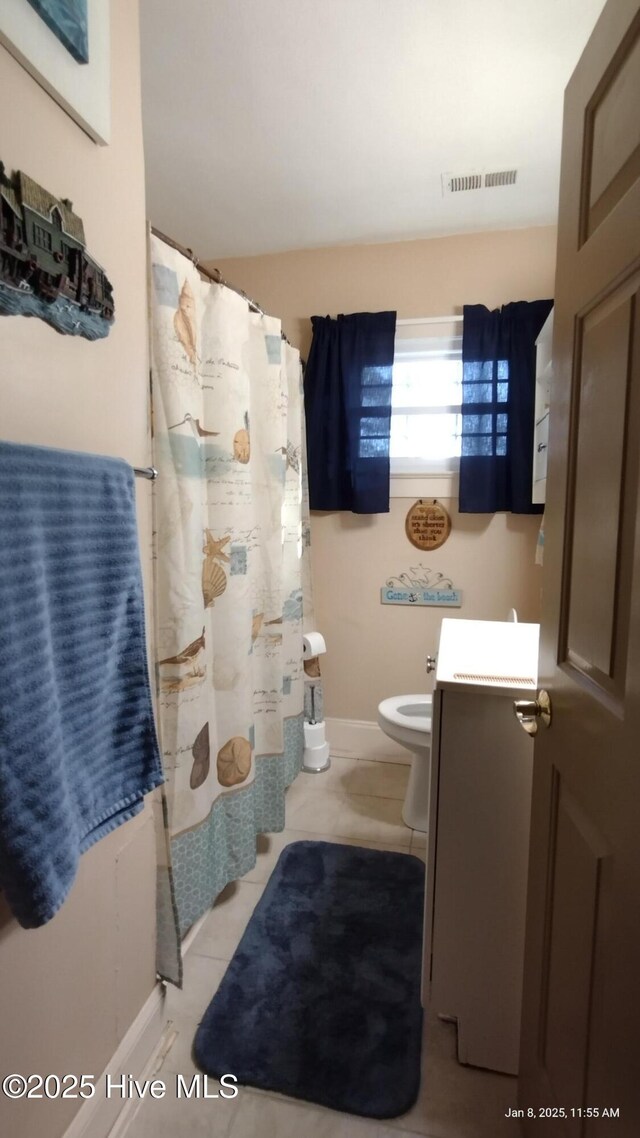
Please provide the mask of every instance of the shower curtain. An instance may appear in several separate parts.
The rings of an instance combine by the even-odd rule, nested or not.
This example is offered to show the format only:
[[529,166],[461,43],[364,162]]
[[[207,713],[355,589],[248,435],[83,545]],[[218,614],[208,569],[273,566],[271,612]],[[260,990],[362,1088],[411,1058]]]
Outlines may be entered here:
[[159,473],[154,492],[154,534],[158,716],[166,780],[161,806],[162,850],[158,889],[158,970],[163,977],[179,983],[181,972],[179,939],[210,906],[225,885],[246,873],[256,862],[256,834],[284,828],[284,792],[302,765],[304,682],[302,658],[303,619],[310,620],[309,528],[300,354],[282,340],[279,320],[252,312],[245,299],[224,286],[203,281],[191,261],[152,234],[150,241],[151,361],[154,461]]

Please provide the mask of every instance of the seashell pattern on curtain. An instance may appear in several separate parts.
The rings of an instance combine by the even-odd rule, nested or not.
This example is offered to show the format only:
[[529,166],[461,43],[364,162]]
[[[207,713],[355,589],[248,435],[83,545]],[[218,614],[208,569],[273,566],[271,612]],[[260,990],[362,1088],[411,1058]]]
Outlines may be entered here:
[[154,486],[154,547],[156,586],[156,659],[158,719],[166,782],[159,804],[158,971],[166,980],[181,982],[180,939],[228,883],[244,875],[256,862],[256,834],[284,828],[284,793],[302,765],[304,684],[301,630],[312,625],[301,365],[299,354],[282,340],[279,320],[251,313],[245,300],[226,287],[204,281],[188,259],[151,234],[150,251],[151,358],[154,463],[160,474]]

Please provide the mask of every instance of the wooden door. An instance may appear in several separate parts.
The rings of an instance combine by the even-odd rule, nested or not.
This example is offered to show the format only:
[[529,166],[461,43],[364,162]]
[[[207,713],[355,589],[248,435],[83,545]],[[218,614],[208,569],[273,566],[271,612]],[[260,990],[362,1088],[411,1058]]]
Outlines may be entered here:
[[539,726],[535,748],[519,1100],[526,1135],[561,1138],[637,1138],[640,1133],[640,529],[639,504],[640,396],[640,16],[638,0],[609,0],[566,91],[560,202],[542,621],[540,683],[551,694],[551,727]]

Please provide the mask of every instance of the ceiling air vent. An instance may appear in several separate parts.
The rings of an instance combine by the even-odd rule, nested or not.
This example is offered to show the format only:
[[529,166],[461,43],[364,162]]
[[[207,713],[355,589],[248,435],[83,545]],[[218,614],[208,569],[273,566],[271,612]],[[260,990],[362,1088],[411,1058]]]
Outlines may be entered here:
[[494,172],[486,173],[484,177],[484,184],[485,188],[489,188],[512,185],[516,183],[517,173],[517,169],[513,169]]

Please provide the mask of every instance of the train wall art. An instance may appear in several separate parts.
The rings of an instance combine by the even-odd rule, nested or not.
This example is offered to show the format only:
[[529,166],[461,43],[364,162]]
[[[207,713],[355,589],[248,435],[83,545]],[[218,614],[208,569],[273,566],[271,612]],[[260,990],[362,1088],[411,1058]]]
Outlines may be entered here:
[[73,209],[73,203],[67,198],[58,199],[22,171],[7,176],[4,164],[0,160],[0,315],[38,316],[63,334],[78,335],[91,340],[107,337],[114,320],[113,289],[105,271],[87,251],[83,222]]

